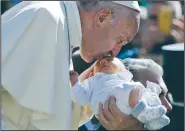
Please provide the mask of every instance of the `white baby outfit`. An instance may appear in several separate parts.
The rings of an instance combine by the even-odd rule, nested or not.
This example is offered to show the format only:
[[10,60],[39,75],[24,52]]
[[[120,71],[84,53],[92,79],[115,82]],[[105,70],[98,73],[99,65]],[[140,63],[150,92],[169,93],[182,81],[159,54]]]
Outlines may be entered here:
[[[151,82],[147,82],[147,88],[146,88],[139,82],[134,82],[132,81],[133,75],[128,71],[126,70],[116,74],[96,73],[94,76],[87,79],[82,82],[82,84],[79,80],[71,89],[71,96],[73,101],[78,104],[82,106],[89,104],[91,105],[91,108],[95,115],[98,114],[98,108],[99,102],[104,103],[107,101],[110,96],[115,96],[116,100],[116,103],[118,107],[124,114],[129,115],[131,114],[135,117],[140,121],[144,123],[147,129],[156,130],[161,128],[169,124],[169,119],[166,115],[165,117],[166,111],[166,107],[162,106],[159,97],[158,97],[161,91],[160,87],[156,84]],[[138,87],[143,89],[142,94],[142,101],[138,104],[132,109],[129,105],[129,98],[130,92],[136,87]]]

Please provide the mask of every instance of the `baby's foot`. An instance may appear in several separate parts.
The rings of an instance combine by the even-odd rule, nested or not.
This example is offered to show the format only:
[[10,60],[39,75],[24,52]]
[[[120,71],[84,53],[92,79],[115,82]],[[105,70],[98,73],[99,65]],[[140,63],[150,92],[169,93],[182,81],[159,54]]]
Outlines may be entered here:
[[161,117],[166,114],[167,110],[166,109],[163,105],[155,106],[156,107],[151,107],[147,105],[142,101],[133,109],[132,114],[133,116],[137,118],[137,119],[143,123],[146,123],[155,119],[157,119]]
[[157,130],[161,129],[166,126],[170,123],[170,119],[165,115],[164,114],[161,118],[157,119],[156,119],[145,124],[146,128],[149,130]]

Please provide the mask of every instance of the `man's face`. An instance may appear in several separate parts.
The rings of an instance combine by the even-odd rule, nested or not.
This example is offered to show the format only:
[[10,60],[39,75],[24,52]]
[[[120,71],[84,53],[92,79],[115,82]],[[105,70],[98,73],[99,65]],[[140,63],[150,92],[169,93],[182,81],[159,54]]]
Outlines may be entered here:
[[167,109],[169,111],[173,110],[172,109],[172,106],[166,97],[166,96],[168,92],[168,90],[165,83],[164,82],[162,76],[160,76],[147,69],[143,68],[145,69],[138,70],[137,74],[138,74],[137,78],[135,79],[139,80],[146,88],[146,82],[147,80],[155,83],[159,85],[160,86],[162,91],[160,95],[159,96],[162,103]]
[[129,17],[127,18],[129,19],[125,19],[120,16],[115,16],[115,18],[113,21],[111,12],[109,10],[105,10],[103,11],[97,12],[93,19],[91,20],[93,21],[91,25],[93,27],[85,28],[84,26],[83,35],[81,49],[81,55],[84,60],[89,63],[96,59],[100,59],[108,55],[111,51],[112,56],[116,56],[119,52],[122,46],[128,43],[132,38],[135,34],[138,27],[137,26],[136,19]]

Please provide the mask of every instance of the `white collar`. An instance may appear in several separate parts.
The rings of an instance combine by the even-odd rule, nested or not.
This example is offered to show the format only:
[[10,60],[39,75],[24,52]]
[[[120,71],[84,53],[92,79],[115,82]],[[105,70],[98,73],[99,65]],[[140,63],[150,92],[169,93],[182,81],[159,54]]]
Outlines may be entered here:
[[64,1],[65,6],[66,8],[67,18],[69,33],[70,44],[73,48],[75,47],[79,47],[81,45],[82,39],[82,35],[81,22],[79,12],[77,5],[78,4],[74,1]]

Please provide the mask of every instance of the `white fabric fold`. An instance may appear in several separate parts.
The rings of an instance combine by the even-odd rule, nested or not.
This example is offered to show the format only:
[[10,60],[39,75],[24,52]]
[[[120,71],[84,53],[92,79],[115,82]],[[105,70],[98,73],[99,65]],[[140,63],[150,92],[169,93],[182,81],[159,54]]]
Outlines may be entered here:
[[124,70],[122,71],[117,74],[120,79],[126,81],[131,81],[133,77],[133,74],[128,70]]
[[[37,128],[43,130],[67,130],[72,128],[71,122],[72,112],[70,93],[69,72],[70,55],[72,50],[70,44],[74,43],[74,46],[79,46],[81,42],[81,27],[80,18],[76,2],[48,1],[24,1],[12,8],[2,15],[2,84],[5,89],[13,98],[18,103],[17,105],[24,107],[24,110],[33,110],[31,118],[24,118],[26,119],[30,119],[30,124],[34,125]],[[66,23],[68,19],[74,22]],[[68,38],[68,33],[70,34]]]

